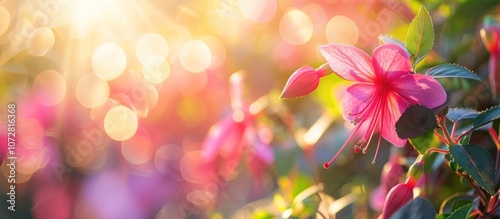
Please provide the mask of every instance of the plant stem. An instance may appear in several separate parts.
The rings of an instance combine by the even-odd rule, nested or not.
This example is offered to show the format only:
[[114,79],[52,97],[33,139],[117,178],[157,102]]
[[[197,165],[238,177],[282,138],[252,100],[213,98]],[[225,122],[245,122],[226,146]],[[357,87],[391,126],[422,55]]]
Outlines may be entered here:
[[441,117],[440,121],[440,125],[445,138],[446,138],[447,142],[447,143],[445,142],[448,146],[453,142],[452,138],[451,138],[448,130],[446,124],[446,119],[443,115],[443,117]]
[[450,152],[447,150],[436,148],[431,148],[427,150],[427,153],[438,152],[436,153],[447,154]]

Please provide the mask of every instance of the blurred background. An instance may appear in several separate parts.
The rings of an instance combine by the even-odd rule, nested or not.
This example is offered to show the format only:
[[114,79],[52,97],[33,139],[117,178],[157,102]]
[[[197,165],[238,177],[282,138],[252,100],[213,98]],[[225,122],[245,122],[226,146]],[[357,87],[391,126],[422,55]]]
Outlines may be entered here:
[[[440,63],[458,63],[487,79],[488,52],[481,42],[480,32],[484,16],[500,16],[500,2],[496,0],[363,1],[327,0],[302,1],[298,0],[158,0],[0,0],[0,138],[7,143],[7,104],[16,104],[16,212],[8,211],[9,173],[6,144],[0,144],[0,157],[4,158],[0,170],[0,218],[94,218],[98,219],[191,218],[375,218],[382,208],[374,193],[381,183],[381,172],[391,154],[413,154],[411,146],[397,151],[384,142],[376,164],[371,164],[375,147],[365,155],[346,150],[328,170],[322,168],[344,142],[353,127],[342,119],[340,102],[343,90],[350,84],[333,75],[323,78],[317,91],[304,98],[280,100],[279,96],[289,76],[300,66],[318,67],[326,61],[319,55],[318,46],[330,43],[343,43],[357,46],[369,53],[380,44],[378,36],[386,35],[403,41],[409,24],[422,3],[430,12],[435,26],[436,40],[429,57],[416,68],[418,72]],[[482,109],[491,103],[491,94],[486,84],[460,80],[442,80],[443,85],[455,94],[453,105]],[[407,161],[393,162],[399,172],[405,172]]]

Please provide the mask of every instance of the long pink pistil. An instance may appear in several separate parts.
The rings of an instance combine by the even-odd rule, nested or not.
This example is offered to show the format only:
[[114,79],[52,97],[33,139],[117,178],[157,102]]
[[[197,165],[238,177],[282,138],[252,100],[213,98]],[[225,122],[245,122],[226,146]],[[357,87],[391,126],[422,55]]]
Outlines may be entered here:
[[[369,145],[372,139],[377,128],[380,130],[382,126],[383,110],[381,100],[384,100],[384,98],[379,98],[375,95],[370,101],[366,108],[354,114],[348,113],[349,116],[356,116],[352,122],[356,125],[356,127],[348,138],[344,144],[340,149],[333,157],[330,161],[324,164],[324,168],[328,169],[332,163],[339,155],[350,141],[359,128],[365,121],[369,113],[375,110],[375,114],[369,125],[368,130],[358,142],[354,146],[354,151],[357,153],[362,150],[363,154],[366,154]],[[381,135],[379,135],[376,151],[372,163],[374,164],[378,155],[378,151],[380,146],[381,140]],[[373,104],[374,99],[380,100]]]

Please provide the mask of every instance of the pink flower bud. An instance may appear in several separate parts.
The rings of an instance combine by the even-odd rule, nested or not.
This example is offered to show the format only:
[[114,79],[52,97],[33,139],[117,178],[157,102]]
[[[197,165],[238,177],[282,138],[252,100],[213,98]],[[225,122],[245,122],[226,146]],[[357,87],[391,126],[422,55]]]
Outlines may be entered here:
[[302,67],[297,70],[292,74],[288,80],[286,85],[280,97],[281,98],[292,98],[304,96],[312,92],[317,88],[319,84],[319,80],[321,77],[326,75],[326,70],[322,68],[316,70],[311,67],[305,66],[307,67]]
[[391,217],[396,211],[402,207],[407,203],[413,199],[413,186],[408,185],[408,184],[403,183],[395,186],[391,189],[385,201],[381,217],[382,219],[386,219]]

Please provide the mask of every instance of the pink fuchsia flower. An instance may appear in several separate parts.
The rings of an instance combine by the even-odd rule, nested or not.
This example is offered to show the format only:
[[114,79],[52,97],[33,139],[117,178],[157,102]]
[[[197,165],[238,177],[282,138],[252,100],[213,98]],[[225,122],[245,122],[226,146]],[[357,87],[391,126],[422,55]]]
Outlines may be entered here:
[[306,66],[300,68],[293,73],[288,80],[282,93],[280,98],[292,98],[304,96],[312,92],[317,88],[319,84],[320,78],[327,75],[327,70],[321,67],[317,69],[313,69],[312,67]]
[[362,150],[365,154],[375,133],[380,132],[376,151],[373,162],[375,162],[382,137],[396,146],[403,147],[407,141],[398,137],[395,127],[396,122],[409,105],[418,104],[431,108],[442,105],[446,99],[446,93],[442,86],[433,78],[429,76],[412,73],[411,64],[408,52],[400,46],[395,44],[385,44],[375,49],[372,58],[361,50],[350,45],[334,44],[320,46],[320,52],[326,59],[332,70],[340,77],[355,83],[349,87],[343,97],[343,117],[356,125],[352,133],[336,155],[330,161],[324,165],[327,169],[351,140],[354,135],[362,125],[367,125],[368,129],[354,147],[356,152]]
[[386,219],[391,217],[396,211],[402,207],[407,203],[413,199],[413,190],[414,184],[401,183],[393,187],[389,192],[385,202],[384,205],[381,217],[382,219]]
[[490,54],[488,65],[489,71],[489,79],[492,92],[494,100],[496,97],[500,96],[500,68],[496,65],[500,64],[500,24],[497,23],[493,17],[487,16],[484,20],[483,28],[481,31],[481,36],[483,43]]
[[[220,163],[239,163],[242,154],[247,150],[249,151],[248,161],[251,173],[258,179],[267,166],[274,161],[274,154],[269,144],[270,140],[261,134],[261,130],[265,129],[265,127],[257,127],[256,122],[257,112],[252,111],[250,105],[243,100],[242,89],[243,75],[239,72],[232,75],[230,79],[231,91],[230,89],[232,113],[229,114],[210,128],[209,132],[202,146],[205,153],[205,160],[208,164],[221,158]],[[223,177],[230,178],[234,171],[234,168],[226,168]]]

